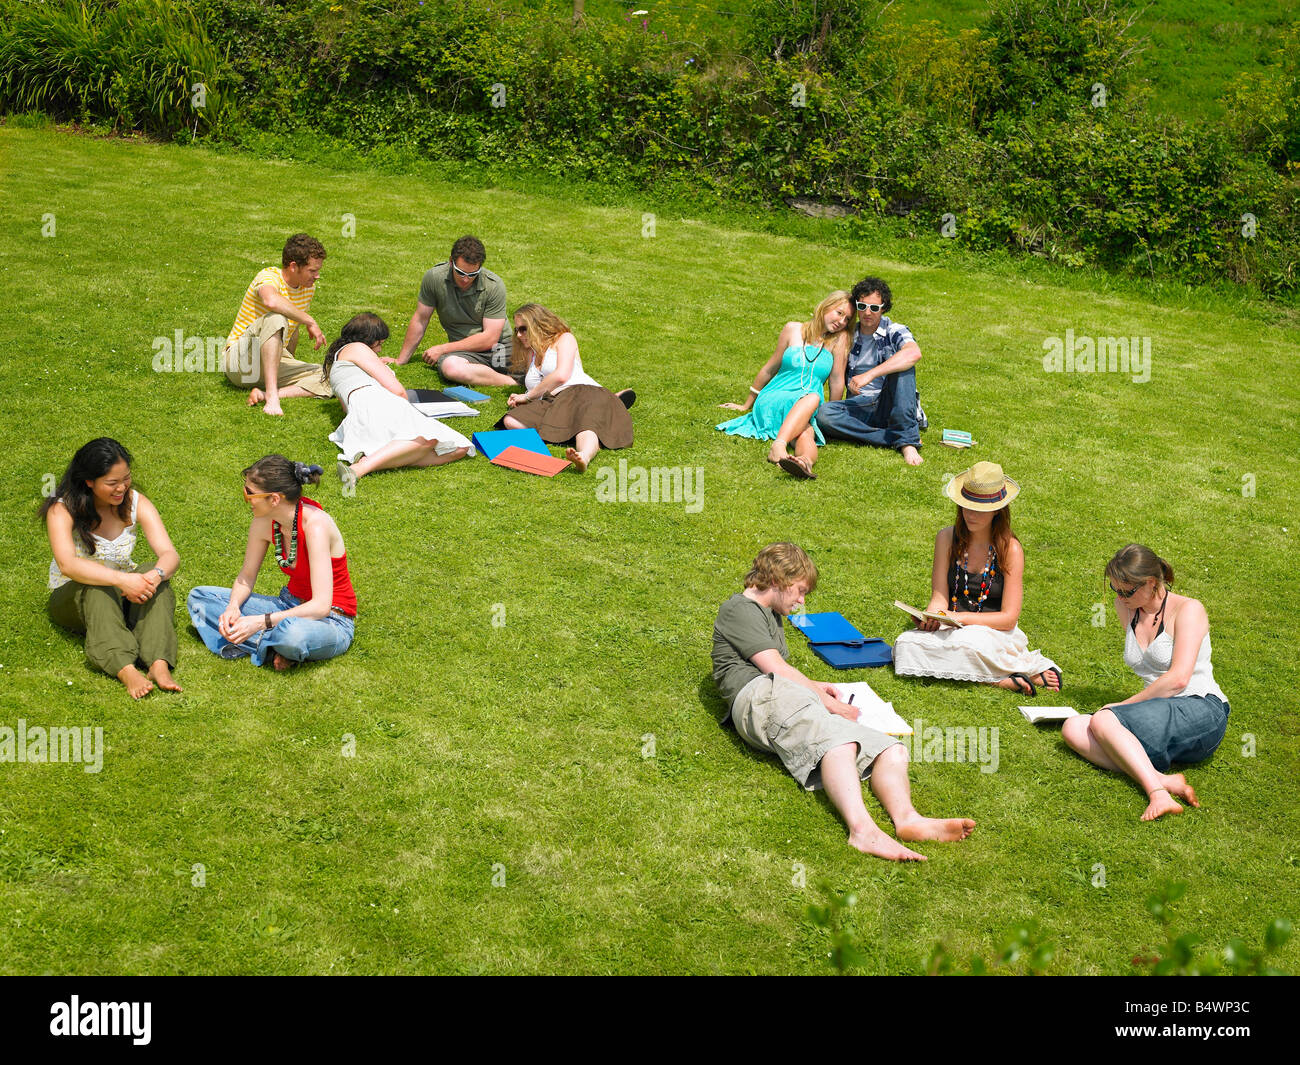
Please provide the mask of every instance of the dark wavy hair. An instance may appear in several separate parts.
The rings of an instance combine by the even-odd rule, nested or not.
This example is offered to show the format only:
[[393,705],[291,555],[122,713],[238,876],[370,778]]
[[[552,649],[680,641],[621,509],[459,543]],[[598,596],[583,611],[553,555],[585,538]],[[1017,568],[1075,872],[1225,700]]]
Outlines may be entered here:
[[343,326],[339,336],[328,348],[321,370],[323,380],[328,381],[330,371],[340,350],[348,344],[358,342],[368,346],[388,338],[390,334],[389,328],[382,318],[372,312],[363,312],[356,315]]
[[892,295],[889,285],[882,279],[868,276],[862,279],[852,288],[852,298],[855,304],[874,292],[878,292],[882,300],[882,313],[888,313],[892,307]]
[[279,454],[271,454],[264,457],[242,471],[243,477],[251,481],[263,491],[277,493],[294,503],[301,497],[303,487],[307,484],[318,484],[323,471],[319,465],[310,465],[290,460]]
[[[129,470],[132,461],[131,455],[123,445],[111,438],[101,437],[84,444],[75,454],[52,496],[43,501],[38,510],[38,517],[44,519],[56,502],[61,502],[72,516],[74,536],[78,536],[93,555],[95,545],[91,534],[100,524],[100,516],[97,510],[93,492],[87,483],[105,475],[120,461],[126,461]],[[131,495],[129,491],[117,508],[117,513],[124,523],[130,521]]]

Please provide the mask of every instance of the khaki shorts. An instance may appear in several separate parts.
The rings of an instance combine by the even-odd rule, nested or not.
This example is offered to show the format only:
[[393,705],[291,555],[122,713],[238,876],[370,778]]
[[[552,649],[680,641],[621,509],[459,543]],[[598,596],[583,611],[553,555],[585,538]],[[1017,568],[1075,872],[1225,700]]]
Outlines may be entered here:
[[279,334],[282,346],[281,357],[278,365],[277,388],[282,389],[295,384],[314,397],[327,398],[332,397],[332,388],[322,377],[320,364],[296,360],[289,351],[287,339],[292,329],[292,323],[282,314],[267,314],[253,321],[243,335],[227,346],[222,354],[222,368],[231,383],[242,389],[265,388],[266,383],[260,351],[262,344]]
[[857,767],[861,780],[869,777],[874,759],[899,740],[829,712],[816,694],[802,685],[783,677],[765,674],[749,682],[736,696],[732,704],[731,719],[738,733],[747,744],[761,751],[776,754],[793,777],[809,791],[821,788],[820,762],[829,751],[850,742],[858,744]]
[[444,360],[450,357],[462,358],[471,363],[488,367],[499,373],[514,377],[517,381],[522,380],[522,374],[513,373],[510,368],[512,355],[512,344],[499,342],[487,351],[456,351],[443,354],[435,360],[434,367],[440,371]]

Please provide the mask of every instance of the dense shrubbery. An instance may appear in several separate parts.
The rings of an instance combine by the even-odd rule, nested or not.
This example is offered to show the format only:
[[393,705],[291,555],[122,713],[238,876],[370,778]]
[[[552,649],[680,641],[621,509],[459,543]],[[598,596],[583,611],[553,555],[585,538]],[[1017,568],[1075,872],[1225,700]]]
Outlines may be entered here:
[[0,104],[11,110],[37,110],[80,121],[110,121],[119,129],[140,129],[170,137],[182,130],[208,131],[221,122],[225,105],[224,88],[232,84],[234,76],[189,8],[162,0],[126,0],[117,4],[93,2],[44,4],[5,3],[0,21]]
[[644,186],[667,177],[733,200],[770,203],[797,195],[849,203],[867,214],[905,216],[908,229],[939,233],[947,214],[954,239],[975,248],[1016,248],[1075,265],[1088,263],[1194,279],[1230,277],[1276,293],[1296,290],[1300,247],[1300,203],[1288,166],[1300,138],[1300,47],[1293,40],[1271,72],[1239,81],[1235,125],[1222,131],[1167,124],[1152,117],[1127,83],[1135,49],[1126,0],[997,0],[984,30],[949,34],[933,23],[902,27],[872,0],[758,0],[741,55],[670,19],[588,20],[576,29],[567,19],[520,15],[470,0],[308,0],[294,7],[261,0],[198,0],[170,5],[142,0],[93,7],[0,2],[20,15],[0,30],[0,106],[100,118],[170,134],[194,122],[187,84],[205,80],[219,102],[199,127],[233,139],[250,129],[321,131],[359,148],[493,164]]

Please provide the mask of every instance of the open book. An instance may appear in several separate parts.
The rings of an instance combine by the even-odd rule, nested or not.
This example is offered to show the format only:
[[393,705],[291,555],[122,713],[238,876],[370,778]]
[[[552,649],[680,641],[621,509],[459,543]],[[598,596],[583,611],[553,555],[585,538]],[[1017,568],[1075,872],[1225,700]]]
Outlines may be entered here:
[[892,704],[884,701],[876,694],[866,682],[855,682],[851,683],[836,683],[837,689],[841,692],[842,700],[860,708],[858,723],[889,735],[902,736],[912,735],[914,729],[895,712]]
[[900,601],[894,600],[893,605],[918,621],[925,620],[930,620],[938,622],[943,626],[954,627],[965,627],[963,623],[950,616],[946,612],[940,611],[935,612],[918,610]]
[[1063,706],[1020,706],[1019,709],[1023,716],[1030,722],[1036,724],[1044,722],[1052,722],[1063,721],[1074,716],[1078,716],[1078,712],[1071,707]]

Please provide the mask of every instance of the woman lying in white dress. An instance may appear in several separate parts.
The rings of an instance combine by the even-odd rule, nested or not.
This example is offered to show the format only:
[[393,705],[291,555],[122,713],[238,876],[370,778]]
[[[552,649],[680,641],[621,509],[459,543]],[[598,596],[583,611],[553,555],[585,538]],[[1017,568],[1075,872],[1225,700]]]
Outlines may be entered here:
[[1009,505],[1020,489],[995,463],[981,462],[953,478],[944,491],[958,506],[955,524],[940,530],[936,538],[932,571],[932,594],[925,613],[944,612],[962,624],[961,628],[943,627],[938,621],[924,620],[898,637],[894,649],[895,672],[900,675],[926,676],[995,684],[1033,697],[1041,685],[1055,692],[1061,688],[1061,671],[1038,650],[1029,650],[1026,635],[1017,627],[1023,599],[1024,551],[1011,529]]
[[428,417],[412,406],[394,371],[377,356],[390,331],[382,319],[371,313],[361,313],[349,321],[329,349],[321,371],[346,411],[346,417],[329,438],[341,451],[337,469],[345,488],[353,487],[359,478],[382,469],[437,466],[474,454],[472,442],[434,418]]

